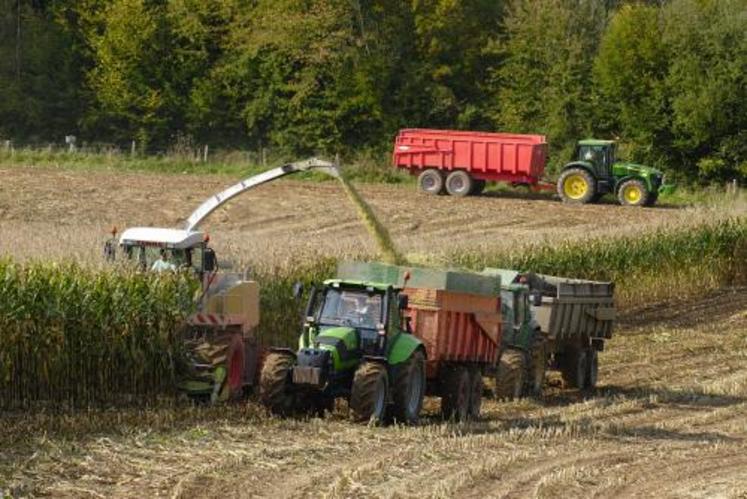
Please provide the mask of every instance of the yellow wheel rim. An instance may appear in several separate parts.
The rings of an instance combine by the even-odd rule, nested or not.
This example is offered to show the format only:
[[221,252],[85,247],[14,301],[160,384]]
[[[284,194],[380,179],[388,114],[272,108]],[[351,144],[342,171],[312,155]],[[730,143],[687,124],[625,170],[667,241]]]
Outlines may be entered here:
[[623,196],[626,202],[630,204],[635,204],[639,202],[642,197],[642,193],[639,187],[635,185],[626,186],[623,192]]
[[575,200],[583,198],[588,193],[589,186],[584,176],[580,174],[571,174],[564,180],[563,189],[565,196]]

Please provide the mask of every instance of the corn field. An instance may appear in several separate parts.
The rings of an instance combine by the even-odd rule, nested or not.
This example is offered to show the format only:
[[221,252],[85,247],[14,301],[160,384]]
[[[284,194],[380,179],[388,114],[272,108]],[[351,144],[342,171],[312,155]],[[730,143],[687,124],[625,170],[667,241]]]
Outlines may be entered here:
[[173,390],[180,354],[179,329],[190,310],[197,283],[183,275],[158,276],[122,270],[88,270],[73,264],[38,263],[19,264],[6,259],[0,261],[0,408],[27,407],[36,403],[76,406],[99,405],[130,400],[140,402]]

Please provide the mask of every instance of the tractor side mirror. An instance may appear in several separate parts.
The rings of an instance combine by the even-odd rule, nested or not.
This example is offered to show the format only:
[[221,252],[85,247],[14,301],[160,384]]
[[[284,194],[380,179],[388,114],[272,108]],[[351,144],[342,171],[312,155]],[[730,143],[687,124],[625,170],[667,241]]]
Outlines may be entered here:
[[295,282],[293,286],[293,297],[295,300],[299,300],[302,296],[304,291],[304,287],[302,283],[300,282]]
[[217,258],[214,250],[210,248],[205,248],[203,255],[203,266],[205,272],[212,272],[216,270],[217,264]]
[[532,292],[530,295],[530,302],[532,306],[541,306],[542,304],[542,294],[539,292]]
[[398,294],[398,307],[400,310],[404,310],[408,308],[409,306],[409,299],[408,295],[404,294],[400,294],[399,296]]

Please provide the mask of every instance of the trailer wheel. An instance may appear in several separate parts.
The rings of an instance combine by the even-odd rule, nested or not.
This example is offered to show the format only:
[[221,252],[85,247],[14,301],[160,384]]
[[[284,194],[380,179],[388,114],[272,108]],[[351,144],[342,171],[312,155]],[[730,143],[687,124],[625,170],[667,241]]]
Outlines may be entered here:
[[584,389],[586,386],[588,367],[587,360],[587,349],[575,349],[564,353],[560,360],[560,368],[563,379],[566,386],[571,388]]
[[635,179],[631,179],[622,183],[618,189],[617,196],[620,204],[626,206],[644,206],[648,204],[650,195],[648,190],[642,181]]
[[587,354],[587,378],[586,387],[592,390],[596,387],[598,379],[598,354],[597,350],[590,349]]
[[406,362],[397,367],[393,382],[393,417],[395,421],[403,422],[409,424],[413,424],[417,422],[422,408],[425,390],[425,360],[422,351],[416,351]]
[[587,171],[581,168],[570,168],[562,172],[557,184],[557,191],[562,200],[569,203],[587,203],[591,202],[596,192],[596,182],[592,175]]
[[474,179],[466,172],[461,170],[456,170],[449,174],[446,179],[446,191],[451,195],[457,197],[463,197],[469,195],[473,190]]
[[452,419],[458,421],[466,421],[469,415],[470,397],[470,376],[468,370],[462,366],[456,366],[449,369],[446,373],[443,381],[442,410],[443,417],[448,420]]
[[263,405],[269,409],[273,414],[284,416],[291,415],[296,408],[296,398],[291,390],[291,383],[289,375],[295,361],[292,354],[281,352],[272,352],[266,358],[260,376],[260,399]]
[[507,349],[502,354],[499,363],[496,378],[496,398],[512,400],[520,398],[524,389],[526,368],[525,361],[525,354],[519,350],[511,349]]
[[444,189],[444,179],[440,171],[433,169],[427,169],[420,174],[418,178],[418,185],[420,190],[425,193],[435,195],[441,194]]
[[470,373],[470,393],[468,415],[469,418],[475,420],[479,419],[481,410],[483,386],[483,381],[482,372],[479,368],[475,368]]
[[544,339],[539,335],[542,333],[536,332],[535,339],[529,359],[525,392],[526,395],[538,397],[542,395],[546,372],[547,362],[547,357]]
[[351,418],[357,422],[371,422],[375,424],[379,424],[384,421],[386,413],[388,393],[388,380],[386,366],[375,362],[365,361],[355,370],[350,399]]

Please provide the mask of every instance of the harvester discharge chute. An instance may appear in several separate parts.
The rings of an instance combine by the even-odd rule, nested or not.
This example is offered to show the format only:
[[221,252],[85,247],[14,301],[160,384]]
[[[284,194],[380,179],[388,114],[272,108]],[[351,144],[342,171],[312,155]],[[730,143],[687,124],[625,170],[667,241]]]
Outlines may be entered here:
[[[336,178],[341,178],[336,164],[314,158],[287,164],[247,178],[208,198],[189,216],[182,229],[166,228],[138,227],[125,230],[117,243],[127,259],[138,263],[143,270],[192,270],[200,280],[202,287],[196,306],[196,311],[188,320],[184,327],[184,337],[188,361],[180,388],[190,396],[214,402],[239,397],[245,388],[254,384],[259,356],[259,349],[253,331],[259,322],[259,286],[244,273],[229,273],[220,271],[214,250],[209,247],[209,237],[196,228],[215,210],[233,198],[255,187],[291,174],[309,171],[318,171]],[[106,243],[104,254],[108,260],[115,260],[117,241],[113,239]]]

